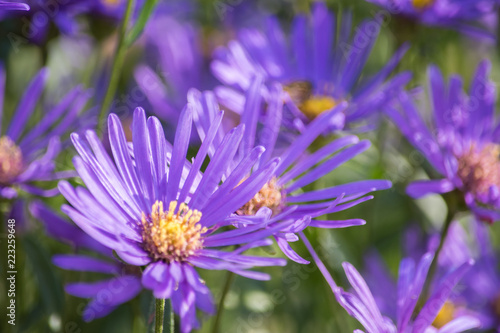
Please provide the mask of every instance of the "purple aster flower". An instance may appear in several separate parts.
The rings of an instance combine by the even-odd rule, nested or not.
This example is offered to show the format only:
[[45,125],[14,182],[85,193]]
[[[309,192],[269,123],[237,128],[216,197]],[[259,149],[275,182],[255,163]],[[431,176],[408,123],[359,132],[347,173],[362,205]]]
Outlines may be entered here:
[[473,37],[487,38],[491,39],[494,37],[487,30],[477,25],[479,21],[498,9],[498,0],[478,0],[474,1],[462,0],[401,0],[397,1],[389,0],[366,0],[383,7],[393,14],[401,15],[418,21],[426,25],[448,27],[469,35]]
[[[365,224],[364,220],[359,219],[345,220],[318,220],[320,216],[341,211],[373,198],[367,193],[392,187],[388,180],[366,180],[329,187],[319,190],[304,190],[304,188],[364,151],[371,145],[367,140],[360,141],[356,136],[350,135],[335,140],[310,155],[306,150],[325,130],[334,118],[345,109],[347,103],[341,103],[332,111],[321,114],[308,125],[301,134],[296,137],[293,143],[280,147],[278,139],[282,122],[282,111],[283,103],[281,85],[273,86],[268,103],[265,118],[261,124],[258,119],[262,109],[261,80],[254,80],[250,88],[247,92],[244,110],[241,116],[241,123],[245,125],[245,134],[237,156],[232,164],[235,173],[238,163],[252,155],[255,144],[263,146],[266,150],[258,165],[248,176],[261,172],[273,158],[280,157],[279,161],[269,180],[253,198],[240,207],[236,212],[240,216],[256,216],[256,222],[268,218],[268,228],[283,226],[274,236],[283,252],[291,259],[300,263],[308,263],[291,248],[289,243],[299,239],[296,233],[308,226],[320,228],[340,228]],[[219,112],[214,94],[210,92],[201,93],[192,89],[188,97],[189,102],[197,109],[195,121],[201,138],[205,138],[208,134],[207,130]],[[215,148],[221,140],[223,133],[219,133],[214,142]]]
[[27,11],[30,9],[29,5],[25,3],[15,2],[4,1],[0,1],[0,11],[16,10]]
[[[218,87],[215,91],[221,103],[233,111],[241,113],[243,109],[243,92],[247,91],[254,77],[261,76],[269,86],[277,82],[284,86],[286,106],[282,121],[286,127],[300,132],[304,130],[305,126],[322,113],[332,109],[346,100],[349,106],[326,130],[335,130],[344,127],[344,123],[364,120],[384,105],[394,90],[409,79],[409,73],[402,73],[384,84],[386,79],[399,62],[407,49],[407,45],[402,46],[377,74],[367,79],[365,74],[361,73],[377,37],[381,24],[381,18],[377,16],[375,20],[365,21],[355,28],[351,38],[351,13],[346,13],[343,17],[339,31],[336,35],[336,19],[323,2],[316,2],[313,6],[311,15],[298,15],[293,21],[289,37],[281,30],[277,17],[269,17],[266,30],[250,29],[242,29],[237,40],[230,41],[227,47],[220,48],[214,52],[215,59],[211,65],[213,74],[228,87]],[[270,87],[266,86],[262,92],[265,98],[271,95]]]
[[[73,129],[79,120],[79,115],[89,98],[89,94],[78,87],[72,90],[56,105],[45,111],[42,117],[32,128],[28,128],[28,122],[32,115],[42,93],[48,74],[47,69],[42,69],[33,79],[25,91],[5,132],[0,134],[0,197],[7,198],[13,198],[17,196],[19,189],[34,195],[51,196],[58,193],[57,188],[50,190],[45,190],[33,185],[34,182],[55,180],[67,177],[74,174],[67,171],[55,172],[55,160],[61,149],[61,143],[59,137],[65,134],[69,129]],[[0,123],[3,119],[3,96],[5,88],[5,71],[0,64]]]
[[[301,238],[334,294],[340,304],[351,316],[359,321],[368,332],[376,332],[387,333],[391,332],[428,333],[462,332],[471,329],[481,327],[481,322],[476,312],[472,312],[466,309],[457,311],[453,304],[448,301],[458,283],[470,269],[475,262],[469,258],[458,265],[450,268],[441,275],[432,285],[430,295],[421,306],[417,307],[417,303],[420,299],[434,255],[435,250],[427,252],[417,261],[408,257],[404,258],[400,263],[398,280],[395,284],[377,255],[373,257],[368,266],[369,270],[369,281],[375,293],[370,290],[369,285],[357,270],[348,261],[342,264],[349,282],[353,289],[352,292],[346,292],[337,284],[302,231]],[[364,332],[356,329],[354,332],[359,333]]]
[[[368,332],[410,332],[414,333],[423,332],[461,332],[480,327],[480,323],[477,318],[467,315],[458,316],[440,328],[433,327],[433,323],[438,315],[447,306],[446,302],[454,287],[473,264],[472,259],[446,275],[416,315],[414,315],[416,305],[422,291],[433,256],[433,253],[426,253],[416,265],[414,259],[404,258],[400,265],[397,289],[397,314],[395,323],[390,319],[382,314],[376,303],[371,291],[359,272],[350,264],[344,261],[343,266],[347,277],[353,289],[353,292],[347,292],[335,285],[331,285],[337,299],[350,315],[359,321]],[[354,332],[363,332],[359,329]]]
[[470,92],[467,96],[462,89],[462,79],[458,76],[452,76],[447,86],[440,71],[434,66],[429,67],[430,98],[433,114],[431,122],[428,126],[418,112],[419,107],[406,92],[400,93],[397,104],[385,108],[387,113],[403,134],[425,157],[436,171],[443,175],[442,179],[423,180],[415,181],[408,186],[407,193],[414,198],[419,198],[432,193],[447,193],[456,189],[460,191],[468,208],[482,220],[492,222],[500,219],[500,174],[499,151],[500,127],[495,119],[494,110],[496,89],[488,77],[490,63],[485,60],[479,65],[470,87]]
[[[141,281],[144,287],[151,290],[156,298],[172,300],[173,309],[181,318],[181,332],[188,332],[197,326],[196,309],[211,313],[213,308],[210,292],[201,280],[195,268],[215,270],[226,270],[254,279],[268,279],[269,275],[249,270],[257,266],[284,265],[286,261],[280,258],[269,258],[241,255],[247,249],[270,244],[265,238],[275,232],[276,228],[263,229],[263,225],[258,224],[247,228],[229,229],[221,227],[248,223],[246,219],[233,213],[251,199],[260,188],[269,180],[279,161],[273,160],[246,179],[243,178],[258,161],[264,149],[256,146],[226,179],[222,176],[236,152],[243,137],[244,126],[239,126],[227,133],[213,155],[204,173],[200,169],[217,132],[222,118],[222,113],[218,114],[192,163],[186,160],[192,123],[192,112],[189,104],[181,113],[173,147],[165,139],[159,119],[152,117],[146,120],[144,109],[135,109],[132,129],[133,137],[132,145],[127,144],[122,126],[117,116],[112,113],[108,120],[110,142],[113,160],[106,152],[95,132],[87,131],[84,138],[77,134],[72,134],[72,140],[80,156],[74,158],[74,165],[87,188],[73,188],[68,182],[62,181],[59,185],[61,192],[71,205],[65,205],[61,208],[80,228],[100,243],[114,250],[123,261],[132,266],[144,266]],[[235,245],[240,247],[225,250],[225,247]]]
[[[393,320],[397,320],[399,310],[397,306],[398,293],[397,282],[392,277],[383,261],[377,253],[373,252],[366,257],[365,263],[366,268],[365,277],[368,285],[373,292],[373,296],[380,311]],[[467,234],[458,222],[452,222],[448,232],[442,249],[439,254],[437,270],[430,284],[431,292],[437,291],[449,272],[458,268],[472,259],[473,255],[467,243]],[[482,329],[486,327],[483,315],[468,303],[461,294],[467,284],[467,277],[479,268],[477,261],[473,270],[469,270],[461,281],[449,296],[431,324],[436,328],[442,328],[454,320],[465,316],[474,317],[480,320]],[[416,229],[410,229],[407,233],[412,235],[413,237],[405,237],[404,245],[406,249],[405,257],[413,262],[427,253],[435,253],[439,242],[439,235],[435,234],[425,238],[425,241],[415,242],[409,248],[406,239],[415,238]]]
[[[101,244],[77,227],[70,224],[39,201],[30,203],[30,211],[36,218],[44,223],[48,235],[58,240],[70,244],[76,253],[55,255],[52,260],[55,265],[63,269],[84,272],[92,272],[106,274],[110,276],[91,283],[70,283],[65,286],[65,291],[73,296],[92,299],[83,311],[83,320],[90,321],[105,316],[122,304],[136,297],[143,288],[141,283],[140,270],[137,266],[128,265],[116,259],[111,250]],[[91,251],[93,255],[79,253],[83,250]]]
[[468,242],[467,238],[463,237],[447,237],[444,249],[449,250],[447,258],[451,264],[457,265],[460,260],[455,257],[452,252],[461,249],[470,253],[475,259],[474,269],[470,270],[464,277],[463,282],[456,298],[457,298],[457,303],[461,302],[466,304],[467,308],[477,313],[476,316],[481,320],[482,328],[500,330],[500,272],[498,269],[498,256],[491,243],[487,226],[474,219],[472,228],[473,242]]

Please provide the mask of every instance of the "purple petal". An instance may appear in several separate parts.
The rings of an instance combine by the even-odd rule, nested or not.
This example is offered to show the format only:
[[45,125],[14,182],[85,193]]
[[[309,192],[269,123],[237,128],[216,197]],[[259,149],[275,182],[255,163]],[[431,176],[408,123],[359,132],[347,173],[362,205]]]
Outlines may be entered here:
[[166,202],[176,201],[179,190],[179,186],[186,158],[187,151],[191,135],[192,119],[192,109],[188,104],[181,113],[176,132],[169,172],[167,187],[167,191]]
[[287,257],[292,260],[300,264],[309,264],[310,262],[304,259],[293,250],[289,244],[287,240],[284,239],[279,237],[275,237],[276,241],[280,248]]
[[440,194],[447,193],[451,191],[455,188],[454,184],[447,179],[443,179],[441,180],[425,180],[412,182],[407,188],[406,193],[412,197],[417,199],[427,195],[436,193]]
[[83,255],[55,255],[52,260],[55,265],[63,269],[78,271],[86,271],[102,273],[115,274],[119,273],[119,267],[114,263],[104,261]]
[[309,225],[309,226],[313,227],[322,228],[344,228],[354,226],[366,225],[366,221],[361,219],[337,220],[315,220],[313,219]]
[[438,333],[458,333],[481,327],[481,321],[477,318],[472,316],[464,315],[454,319],[439,329]]
[[345,261],[342,265],[345,271],[345,273],[351,285],[356,292],[360,299],[365,305],[367,310],[371,313],[371,315],[374,319],[374,324],[378,326],[380,330],[384,330],[379,325],[384,321],[373,296],[366,283],[362,277],[356,269],[350,264]]
[[26,89],[16,110],[6,134],[8,136],[14,141],[17,141],[24,128],[26,123],[34,109],[39,98],[42,92],[43,88],[48,76],[48,69],[44,68],[34,77],[30,84]]

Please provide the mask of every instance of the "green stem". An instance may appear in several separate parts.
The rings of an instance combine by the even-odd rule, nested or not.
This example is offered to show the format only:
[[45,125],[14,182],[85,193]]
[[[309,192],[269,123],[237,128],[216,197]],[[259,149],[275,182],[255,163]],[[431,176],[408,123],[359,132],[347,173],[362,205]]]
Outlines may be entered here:
[[155,333],[163,333],[164,318],[165,304],[165,299],[156,299],[155,321]]
[[222,317],[225,299],[229,291],[235,276],[236,275],[232,272],[228,271],[227,273],[223,291],[221,297],[219,301],[217,312],[213,326],[211,332],[213,333],[217,333],[219,332],[220,324]]
[[[500,50],[500,40],[497,39],[496,44],[497,42],[497,51]],[[500,19],[500,7],[497,12],[497,20]],[[498,23],[497,26],[497,37],[500,32],[500,26]]]
[[174,333],[175,329],[174,313],[172,304],[170,299],[168,299],[166,303],[166,310],[168,314],[169,312],[169,320],[167,332],[172,333]]
[[429,298],[430,294],[430,289],[432,281],[437,270],[438,260],[439,256],[441,252],[449,230],[452,222],[457,212],[458,208],[455,191],[444,196],[448,206],[448,210],[447,215],[440,238],[440,241],[430,266],[425,284],[421,295],[419,301],[419,305],[423,305],[425,301]]
[[120,27],[117,44],[114,56],[111,73],[108,86],[101,108],[99,115],[98,129],[102,131],[106,117],[117,89],[121,71],[124,63],[127,47],[125,40],[127,29],[132,13],[134,6],[134,0],[128,0],[126,11]]
[[[156,299],[155,322],[155,333],[162,333],[166,332],[170,333],[174,333],[175,329],[174,313],[171,301],[170,299],[164,300],[166,299]],[[164,325],[165,312],[169,315],[169,319],[165,328]]]

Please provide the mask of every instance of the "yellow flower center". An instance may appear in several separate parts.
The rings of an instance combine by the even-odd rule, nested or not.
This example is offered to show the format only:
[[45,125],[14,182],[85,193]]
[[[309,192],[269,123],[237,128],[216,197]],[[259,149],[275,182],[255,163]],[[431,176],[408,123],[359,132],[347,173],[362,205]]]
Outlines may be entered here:
[[296,81],[284,86],[284,90],[288,93],[291,99],[308,119],[312,120],[324,112],[330,110],[338,104],[338,101],[329,96],[323,95],[312,95],[313,87],[311,83],[307,81]]
[[115,6],[119,5],[122,1],[123,0],[102,0],[102,2],[106,5],[111,6]]
[[421,10],[426,8],[427,7],[431,6],[433,4],[434,0],[412,0],[413,6],[417,9]]
[[327,96],[312,96],[312,97],[303,102],[298,108],[311,120],[315,118],[324,112],[332,109],[337,105],[337,101],[331,97]]
[[154,260],[163,260],[167,262],[176,261],[184,261],[203,247],[203,238],[200,236],[208,230],[202,227],[199,223],[202,213],[196,210],[191,210],[185,203],[181,203],[177,211],[177,201],[170,202],[168,211],[163,211],[163,202],[156,201],[149,216],[143,214],[142,220],[144,248]]
[[23,169],[23,158],[21,150],[9,137],[5,136],[0,138],[0,184],[6,184],[21,173]]
[[447,301],[440,310],[438,314],[432,324],[435,328],[441,328],[452,320],[453,320],[455,312],[455,307],[452,302]]
[[250,200],[236,212],[239,215],[243,215],[247,216],[251,215],[255,215],[259,209],[263,207],[267,207],[272,210],[274,216],[277,214],[283,209],[285,196],[283,192],[281,187],[277,185],[277,180],[274,176],[270,181],[263,186],[259,192],[255,194],[253,198]]
[[476,195],[483,195],[488,194],[489,188],[493,185],[500,186],[500,162],[499,158],[500,154],[500,145],[496,144],[487,144],[480,149],[476,149],[476,145],[472,145],[470,149],[458,157],[458,174],[464,185],[465,190]]

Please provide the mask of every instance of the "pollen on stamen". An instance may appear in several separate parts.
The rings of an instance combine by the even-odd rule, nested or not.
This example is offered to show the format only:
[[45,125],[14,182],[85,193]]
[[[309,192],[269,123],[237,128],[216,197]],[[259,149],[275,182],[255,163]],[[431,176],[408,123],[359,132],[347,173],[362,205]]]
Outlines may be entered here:
[[259,192],[255,194],[253,198],[246,203],[246,204],[236,211],[237,215],[248,216],[255,215],[259,209],[263,207],[267,207],[271,209],[273,213],[273,215],[277,215],[283,209],[285,201],[285,195],[281,187],[277,184],[277,180],[274,176],[270,181],[263,186]]
[[21,150],[8,136],[4,136],[0,138],[0,184],[7,184],[13,179],[21,173],[23,169],[23,158]]
[[188,257],[193,255],[203,247],[203,243],[202,234],[208,230],[199,224],[202,215],[200,211],[190,209],[185,203],[181,203],[176,211],[178,201],[173,201],[169,203],[168,211],[164,211],[163,202],[156,201],[149,216],[143,213],[142,220],[142,233],[144,248],[155,261],[163,260],[167,262],[178,261],[185,261]]
[[412,0],[412,3],[414,7],[421,10],[426,8],[427,7],[431,6],[433,4],[434,0]]
[[471,148],[464,153],[458,156],[458,174],[462,181],[465,190],[474,194],[475,195],[487,195],[491,186],[495,185],[500,187],[500,162],[499,158],[500,154],[500,145],[494,144],[487,144],[481,148],[477,148],[476,145],[472,145]]
[[[337,100],[327,95],[320,94],[316,95],[313,94],[313,87],[311,83],[307,81],[296,81],[284,86],[284,90],[288,93],[292,101],[296,104],[299,109],[308,119],[312,120],[324,112],[332,109],[338,104]],[[321,91],[328,91],[327,86]]]
[[315,119],[318,116],[324,112],[332,109],[338,104],[336,100],[331,97],[327,96],[323,96],[317,95],[319,96],[313,96],[302,103],[299,108],[305,116],[311,120]]

